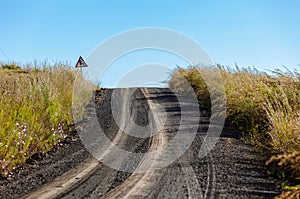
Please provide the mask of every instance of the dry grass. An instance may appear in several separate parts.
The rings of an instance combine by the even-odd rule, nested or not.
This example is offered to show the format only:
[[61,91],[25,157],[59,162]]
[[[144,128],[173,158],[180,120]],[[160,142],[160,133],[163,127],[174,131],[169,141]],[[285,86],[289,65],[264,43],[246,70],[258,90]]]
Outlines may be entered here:
[[[247,69],[238,69],[234,70],[218,66],[213,70],[219,70],[223,79],[226,92],[227,106],[226,121],[233,127],[239,129],[244,136],[244,139],[252,144],[262,151],[267,151],[269,156],[276,154],[266,163],[275,165],[284,178],[288,180],[290,184],[295,184],[300,183],[300,105],[300,74],[294,70],[294,72],[287,70],[285,72],[278,70],[274,71],[269,74],[263,73],[256,70]],[[188,81],[195,91],[201,103],[206,103],[210,100],[206,85],[201,75],[205,70],[212,70],[211,68],[197,67],[191,67],[188,69],[177,69],[173,74],[169,82],[169,87],[179,92],[185,92],[183,77]]]
[[290,190],[292,191],[287,191],[283,192],[280,196],[276,197],[276,199],[299,199],[300,197],[300,189],[298,188],[299,189]]
[[73,83],[78,73],[69,67],[66,67],[60,63],[52,65],[44,63],[42,67],[27,65],[25,70],[21,70],[17,68],[9,69],[0,67],[0,159],[1,173],[5,175],[19,165],[24,163],[29,157],[38,152],[45,152],[49,150],[55,145],[60,144],[66,136],[69,126],[73,124],[72,113],[72,99]]

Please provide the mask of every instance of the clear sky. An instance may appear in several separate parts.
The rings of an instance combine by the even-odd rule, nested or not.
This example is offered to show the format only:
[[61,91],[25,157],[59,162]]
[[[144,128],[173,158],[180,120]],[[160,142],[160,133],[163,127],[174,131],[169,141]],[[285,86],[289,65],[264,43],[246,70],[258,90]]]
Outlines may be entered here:
[[172,29],[184,34],[198,42],[207,52],[215,63],[232,66],[236,63],[243,67],[254,66],[260,69],[273,69],[284,65],[290,68],[299,68],[300,60],[300,0],[284,0],[209,0],[205,1],[199,0],[174,1],[168,0],[132,0],[120,1],[112,0],[108,1],[50,0],[46,1],[36,0],[19,1],[15,0],[1,1],[0,24],[1,29],[0,46],[0,61],[14,61],[21,63],[34,60],[67,60],[74,64],[79,55],[86,56],[100,43],[111,36],[130,29],[146,27],[159,27]]

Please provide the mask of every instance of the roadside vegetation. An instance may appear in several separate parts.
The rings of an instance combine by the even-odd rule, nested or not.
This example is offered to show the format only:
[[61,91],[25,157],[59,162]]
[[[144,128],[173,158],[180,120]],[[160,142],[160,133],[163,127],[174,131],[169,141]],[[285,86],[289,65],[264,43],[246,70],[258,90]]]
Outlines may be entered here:
[[191,67],[187,69],[179,68],[174,71],[169,82],[169,87],[176,91],[184,93],[187,89],[182,78],[183,77],[188,81],[193,88],[201,104],[202,103],[210,103],[210,97],[205,83],[201,75],[209,70],[220,73],[223,79],[226,92],[227,104],[226,123],[239,131],[246,142],[251,144],[263,155],[267,158],[266,164],[271,174],[281,180],[282,186],[286,191],[279,197],[284,198],[300,198],[300,73],[286,69],[284,71],[278,70],[271,71],[267,73],[261,72],[254,69],[232,69],[221,66],[207,68],[205,67]]
[[0,64],[0,160],[1,174],[7,176],[13,169],[22,164],[33,155],[37,153],[43,153],[48,151],[56,145],[60,145],[66,137],[69,131],[69,127],[73,124],[72,113],[72,101],[73,83],[77,75],[81,74],[63,63],[50,64],[45,62],[41,64],[34,63],[25,65],[22,69],[15,64]]

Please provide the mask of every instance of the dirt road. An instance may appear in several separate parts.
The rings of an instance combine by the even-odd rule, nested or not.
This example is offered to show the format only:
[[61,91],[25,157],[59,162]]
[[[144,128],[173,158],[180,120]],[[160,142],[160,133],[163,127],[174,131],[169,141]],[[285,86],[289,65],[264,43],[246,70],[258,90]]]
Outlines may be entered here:
[[[42,157],[18,170],[10,179],[1,179],[0,198],[129,198],[252,198],[272,198],[279,193],[273,181],[269,179],[257,155],[249,146],[244,144],[231,130],[225,127],[217,144],[210,153],[203,158],[199,158],[199,151],[204,143],[203,141],[210,123],[210,112],[208,107],[200,107],[187,97],[181,96],[179,100],[174,93],[167,89],[148,88],[134,90],[130,89],[110,89],[97,92],[96,113],[88,117],[97,117],[101,127],[104,131],[107,138],[113,143],[112,147],[108,147],[106,153],[98,157],[99,161],[94,158],[88,153],[77,134],[72,135],[64,146],[49,153],[47,157]],[[129,104],[120,106],[120,117],[114,118],[111,105],[113,95],[122,96],[130,95]],[[90,131],[97,127],[88,126],[88,119],[80,124],[83,133],[79,136],[88,137]],[[121,112],[130,106],[130,118],[133,118],[133,125],[125,119]],[[140,132],[139,127],[149,126],[150,122],[154,124],[150,129],[158,128],[158,132]],[[127,156],[116,156],[113,147],[132,152]],[[121,122],[127,127],[120,129],[117,124]],[[110,163],[115,161],[118,168],[111,167]],[[187,145],[187,150],[179,151],[184,145]],[[91,138],[90,143],[98,143]],[[173,162],[167,162],[174,157]],[[135,136],[132,132],[140,134]],[[187,140],[191,140],[190,144]]]

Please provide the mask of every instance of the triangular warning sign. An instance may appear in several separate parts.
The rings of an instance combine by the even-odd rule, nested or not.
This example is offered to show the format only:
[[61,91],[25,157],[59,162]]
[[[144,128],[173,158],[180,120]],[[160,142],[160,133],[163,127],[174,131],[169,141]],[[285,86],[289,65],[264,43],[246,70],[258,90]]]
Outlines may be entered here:
[[76,64],[75,68],[77,68],[88,67],[88,66],[81,56],[80,56]]

